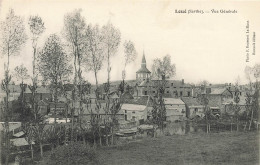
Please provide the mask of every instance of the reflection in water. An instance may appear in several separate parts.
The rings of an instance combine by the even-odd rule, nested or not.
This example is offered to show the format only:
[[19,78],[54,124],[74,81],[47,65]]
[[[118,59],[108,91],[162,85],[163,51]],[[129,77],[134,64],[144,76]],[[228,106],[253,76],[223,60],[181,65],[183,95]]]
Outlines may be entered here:
[[[198,125],[195,123],[187,121],[182,121],[184,122],[176,122],[167,123],[165,126],[163,131],[159,130],[161,129],[156,129],[154,133],[154,131],[153,129],[147,130],[138,130],[136,134],[132,135],[130,135],[123,137],[119,137],[122,139],[129,139],[127,140],[138,138],[142,138],[158,136],[162,136],[167,135],[165,136],[178,135],[183,135],[191,133],[205,133],[206,131],[206,125]],[[211,132],[230,131],[230,125],[223,125],[219,124],[217,125],[212,124],[211,127]]]
[[179,135],[183,135],[194,132],[205,132],[205,129],[204,128],[200,126],[200,127],[190,122],[179,122],[177,123],[167,123],[165,129],[164,127],[164,132],[169,135],[173,135],[175,134]]

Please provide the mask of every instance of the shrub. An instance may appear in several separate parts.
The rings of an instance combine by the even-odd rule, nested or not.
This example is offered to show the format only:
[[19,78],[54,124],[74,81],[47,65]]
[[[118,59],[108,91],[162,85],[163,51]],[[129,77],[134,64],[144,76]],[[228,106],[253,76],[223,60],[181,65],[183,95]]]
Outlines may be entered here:
[[83,143],[79,142],[75,142],[68,145],[59,146],[53,150],[51,154],[46,158],[44,159],[42,163],[44,164],[53,165],[57,165],[59,164],[66,165],[77,164],[75,165],[82,164],[94,164],[92,165],[100,164],[101,162],[99,157],[96,151],[88,145],[84,145]]

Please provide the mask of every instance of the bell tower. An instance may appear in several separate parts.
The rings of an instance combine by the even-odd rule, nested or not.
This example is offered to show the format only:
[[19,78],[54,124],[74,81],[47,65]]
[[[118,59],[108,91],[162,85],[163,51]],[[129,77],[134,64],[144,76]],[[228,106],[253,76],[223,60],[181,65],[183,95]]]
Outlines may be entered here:
[[141,67],[136,73],[136,80],[139,82],[141,82],[147,79],[150,79],[151,72],[147,69],[146,64],[146,60],[144,52],[143,51],[143,55],[141,63]]

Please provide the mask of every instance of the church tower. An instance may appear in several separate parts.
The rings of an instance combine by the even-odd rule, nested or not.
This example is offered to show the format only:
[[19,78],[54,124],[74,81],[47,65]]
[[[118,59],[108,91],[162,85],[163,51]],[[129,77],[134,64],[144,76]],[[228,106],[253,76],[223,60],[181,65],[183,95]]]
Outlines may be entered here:
[[136,72],[136,80],[139,82],[141,82],[147,79],[150,79],[151,73],[147,68],[146,65],[146,61],[144,51],[143,54],[142,60],[141,64],[141,68]]

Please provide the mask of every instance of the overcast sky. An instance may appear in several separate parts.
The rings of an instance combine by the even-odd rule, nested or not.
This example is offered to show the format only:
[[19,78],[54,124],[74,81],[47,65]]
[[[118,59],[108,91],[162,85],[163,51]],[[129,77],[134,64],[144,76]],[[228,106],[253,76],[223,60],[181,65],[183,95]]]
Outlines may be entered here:
[[[160,1],[113,1],[97,1],[41,0],[34,1],[24,0],[15,1],[11,0],[0,0],[1,5],[0,10],[0,19],[3,20],[9,9],[13,8],[16,14],[22,16],[26,22],[27,32],[29,36],[28,25],[28,20],[30,15],[40,15],[45,23],[46,31],[41,37],[39,43],[39,47],[42,47],[44,42],[49,35],[53,33],[60,34],[63,27],[63,22],[64,14],[80,8],[82,9],[82,15],[86,18],[86,22],[90,24],[98,24],[102,26],[110,20],[121,32],[121,44],[116,56],[112,58],[112,80],[120,80],[123,67],[124,56],[122,43],[126,40],[132,40],[135,44],[138,54],[137,58],[135,62],[127,66],[126,71],[126,79],[135,79],[135,73],[141,65],[141,59],[144,50],[147,62],[147,67],[151,70],[153,59],[162,57],[168,54],[171,56],[172,63],[176,65],[177,72],[174,79],[185,79],[185,82],[190,82],[197,83],[202,80],[207,80],[212,83],[217,83],[234,82],[236,77],[240,76],[241,81],[245,83],[244,69],[246,65],[253,66],[256,62],[260,62],[260,21],[259,16],[260,6],[260,2],[243,2],[229,3],[225,1],[219,2],[210,2]],[[11,69],[18,65],[23,64],[28,68],[31,74],[32,56],[33,53],[30,40],[28,40],[25,46],[22,47],[20,55],[11,58]],[[250,23],[250,37],[252,37],[252,32],[256,31],[256,56],[250,55],[250,62],[246,64],[246,22],[248,19]],[[197,9],[207,11],[224,9],[227,10],[237,10],[237,14],[214,14],[210,13],[202,14],[176,14],[174,9]],[[106,63],[104,63],[104,69],[99,72],[98,78],[100,83],[105,82],[107,77],[106,70]],[[84,76],[92,83],[94,83],[94,78],[92,73],[88,73]],[[1,58],[1,67],[6,59]],[[3,77],[3,69],[1,69],[0,76]],[[250,46],[252,43],[252,38],[250,38]]]

